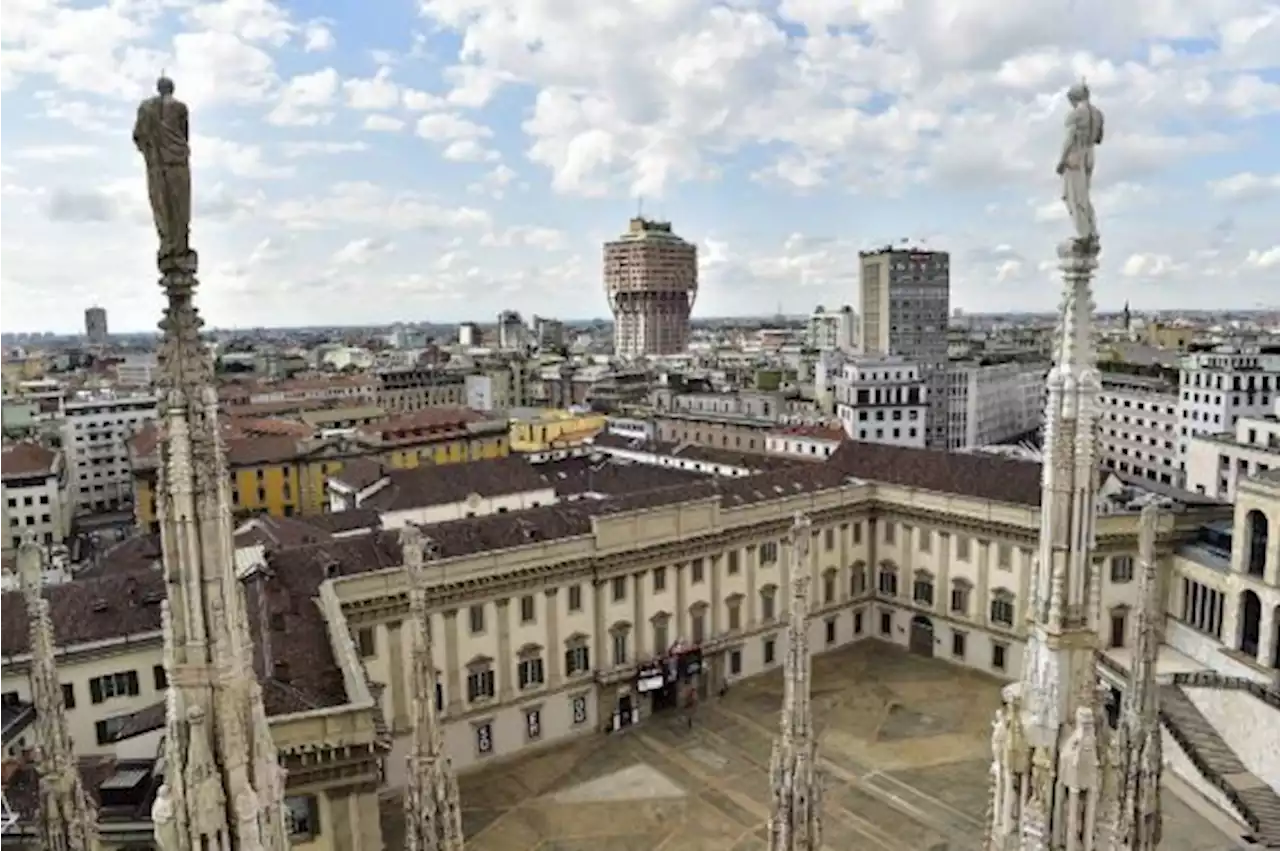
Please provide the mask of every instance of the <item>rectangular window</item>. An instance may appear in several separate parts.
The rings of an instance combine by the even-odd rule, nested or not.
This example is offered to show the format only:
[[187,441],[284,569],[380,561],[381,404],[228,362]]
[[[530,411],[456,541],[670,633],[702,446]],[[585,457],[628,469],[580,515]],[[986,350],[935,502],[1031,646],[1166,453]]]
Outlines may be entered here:
[[729,667],[731,676],[740,676],[742,668],[742,655],[741,650],[735,649],[730,652]]
[[153,677],[156,691],[165,691],[168,687],[167,672],[163,664],[153,665]]
[[825,625],[825,640],[827,645],[831,646],[835,644],[837,640],[837,626],[835,617],[831,617],[826,620]]
[[824,549],[830,551],[834,549],[835,545],[835,528],[828,528],[824,530]]
[[704,582],[704,560],[701,558],[696,558],[690,564],[690,581],[692,585]]
[[862,522],[858,522],[853,524],[852,528],[853,532],[853,543],[859,546],[862,542]]
[[862,610],[854,611],[854,635],[862,635],[864,631],[864,624],[863,622],[864,618]]
[[771,637],[763,639],[763,660],[765,665],[770,665],[774,663],[776,646],[776,640]]
[[992,668],[999,671],[1004,671],[1006,667],[1006,656],[1007,650],[1006,645],[999,643],[992,643]]
[[90,682],[91,702],[95,704],[99,704],[111,698],[121,696],[137,696],[140,692],[138,675],[136,671],[128,671],[92,678]]
[[470,702],[493,698],[495,694],[495,672],[488,666],[470,669],[467,680],[468,698]]
[[888,611],[881,611],[880,616],[880,634],[883,636],[891,636],[892,632],[892,613]]
[[483,604],[476,604],[469,607],[469,623],[470,631],[473,635],[483,633],[485,629],[485,612]]
[[521,597],[520,604],[520,615],[522,624],[528,624],[533,623],[536,619],[536,615],[535,598],[531,595],[526,595]]
[[373,627],[365,627],[357,630],[357,643],[359,652],[362,658],[369,658],[376,655],[376,639]]
[[967,536],[958,535],[956,538],[956,550],[957,560],[966,562],[970,560],[970,540]]
[[479,755],[484,756],[493,753],[493,736],[492,725],[488,722],[475,725],[475,732],[476,750]]
[[728,552],[727,563],[727,571],[728,575],[737,575],[739,571],[739,550],[732,550]]
[[612,598],[615,603],[626,600],[626,577],[617,577],[612,580]]
[[65,709],[74,709],[76,705],[75,698],[75,692],[73,684],[67,683],[61,684],[63,702]]
[[660,593],[666,590],[666,571],[665,567],[653,568],[652,580],[653,578],[653,589],[654,593]]
[[590,652],[588,647],[584,645],[576,645],[566,650],[565,657],[565,667],[567,675],[572,676],[586,673],[590,671]]
[[572,723],[576,726],[584,724],[588,721],[588,710],[587,697],[584,695],[577,695],[571,698]]
[[1111,558],[1110,567],[1111,582],[1117,584],[1123,584],[1132,581],[1134,574],[1134,559],[1130,556],[1116,556]]
[[966,649],[966,642],[967,638],[965,633],[959,632],[953,632],[952,637],[952,654],[955,659],[965,659]]
[[526,738],[530,741],[537,741],[541,736],[540,709],[529,709],[525,711],[526,727]]
[[544,681],[544,669],[543,660],[539,657],[521,659],[518,665],[518,678],[519,688],[526,689],[541,685]]
[[759,545],[759,560],[761,565],[772,565],[778,561],[778,552],[779,550],[777,541],[769,541]]
[[568,610],[571,612],[577,612],[582,610],[582,589],[580,585],[574,585],[569,587],[568,592]]

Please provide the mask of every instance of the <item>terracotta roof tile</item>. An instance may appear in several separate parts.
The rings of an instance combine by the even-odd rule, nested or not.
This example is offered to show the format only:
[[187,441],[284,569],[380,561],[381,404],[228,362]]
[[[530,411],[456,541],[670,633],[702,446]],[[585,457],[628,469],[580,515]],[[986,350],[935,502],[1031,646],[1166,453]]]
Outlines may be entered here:
[[358,491],[363,490],[381,480],[385,474],[386,470],[385,466],[375,458],[358,457],[343,461],[341,472],[329,477]]
[[444,465],[430,465],[407,469],[390,469],[385,472],[389,483],[366,499],[363,506],[386,512],[463,502],[473,494],[486,498],[546,489],[550,486],[527,460],[519,455],[501,458]]
[[4,447],[0,459],[0,474],[4,480],[35,477],[42,475],[51,475],[58,456],[56,452],[31,442],[19,442]]
[[827,463],[852,477],[941,493],[947,493],[1011,504],[1040,506],[1040,463],[984,454],[956,453],[847,440],[832,455]]
[[537,463],[535,468],[556,492],[558,496],[570,498],[588,493],[617,496],[705,480],[705,474],[668,467],[635,463],[620,463],[603,454],[593,457],[574,457],[560,460]]

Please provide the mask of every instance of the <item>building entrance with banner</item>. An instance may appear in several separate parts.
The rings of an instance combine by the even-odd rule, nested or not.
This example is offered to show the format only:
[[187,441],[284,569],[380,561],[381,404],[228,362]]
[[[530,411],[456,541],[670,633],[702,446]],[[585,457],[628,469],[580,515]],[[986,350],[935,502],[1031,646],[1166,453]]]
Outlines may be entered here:
[[637,673],[636,684],[637,693],[650,696],[650,711],[654,713],[686,707],[694,699],[692,695],[704,696],[703,674],[704,666],[701,648],[677,642],[663,658],[642,665]]

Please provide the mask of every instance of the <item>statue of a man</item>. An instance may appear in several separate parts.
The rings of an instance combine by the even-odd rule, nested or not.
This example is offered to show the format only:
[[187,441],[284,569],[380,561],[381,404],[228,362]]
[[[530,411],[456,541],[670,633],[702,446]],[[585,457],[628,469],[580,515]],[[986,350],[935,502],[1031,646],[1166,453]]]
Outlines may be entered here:
[[1055,170],[1063,182],[1063,198],[1075,230],[1074,245],[1078,251],[1097,251],[1099,239],[1096,217],[1090,194],[1095,161],[1094,148],[1102,143],[1104,119],[1102,112],[1090,102],[1090,94],[1087,86],[1082,82],[1071,87],[1066,94],[1072,108],[1066,117],[1063,148]]
[[157,256],[157,263],[162,274],[174,271],[194,271],[195,257],[189,246],[189,233],[191,214],[190,154],[188,136],[188,110],[186,105],[174,97],[174,82],[163,75],[157,82],[157,94],[139,105],[133,136],[135,144],[144,157],[147,173],[149,198],[160,244]]

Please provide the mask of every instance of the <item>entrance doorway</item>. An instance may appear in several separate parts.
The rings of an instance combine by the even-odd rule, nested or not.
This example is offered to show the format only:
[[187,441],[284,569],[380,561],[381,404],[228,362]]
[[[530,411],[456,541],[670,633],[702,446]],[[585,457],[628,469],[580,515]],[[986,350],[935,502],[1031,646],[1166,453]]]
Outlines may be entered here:
[[617,716],[615,720],[615,729],[622,729],[631,726],[636,720],[636,714],[634,710],[634,702],[631,694],[627,693],[619,696],[617,703]]
[[928,617],[921,615],[917,615],[911,620],[909,636],[909,649],[912,653],[926,657],[932,657],[934,653],[934,626]]

